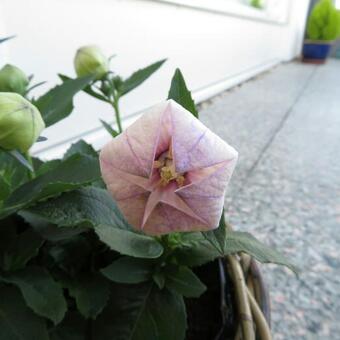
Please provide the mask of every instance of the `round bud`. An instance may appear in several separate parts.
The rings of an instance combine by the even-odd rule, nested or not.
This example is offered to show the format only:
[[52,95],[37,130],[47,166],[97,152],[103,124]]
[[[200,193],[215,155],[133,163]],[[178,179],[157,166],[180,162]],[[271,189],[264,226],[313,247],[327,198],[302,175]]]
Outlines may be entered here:
[[95,75],[97,80],[102,78],[109,70],[109,61],[99,48],[96,46],[90,45],[92,46],[86,46],[82,47],[77,50],[76,55],[74,61],[75,70],[78,77],[81,77],[93,74]]
[[28,83],[29,85],[29,80],[23,71],[17,67],[13,65],[7,64],[0,71],[0,92],[13,92],[18,93],[22,95],[24,95],[27,89]]
[[2,92],[0,95],[0,147],[7,150],[12,150],[17,149],[23,152],[25,152],[35,143],[41,132],[45,128],[45,124],[37,108],[19,94],[6,92]]

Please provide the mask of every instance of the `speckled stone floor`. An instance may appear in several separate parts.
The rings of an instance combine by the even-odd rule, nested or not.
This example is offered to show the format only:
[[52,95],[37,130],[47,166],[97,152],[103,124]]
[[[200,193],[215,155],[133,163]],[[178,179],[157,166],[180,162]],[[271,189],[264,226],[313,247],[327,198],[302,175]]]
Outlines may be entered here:
[[324,66],[307,65],[296,62],[282,65],[203,104],[201,108],[201,120],[240,152],[239,163],[231,182],[226,199],[230,220],[237,229],[252,232],[256,237],[280,250],[293,260],[302,270],[301,276],[297,278],[285,269],[275,266],[262,266],[271,293],[272,305],[272,327],[275,340],[305,339],[310,340],[340,340],[340,60],[331,60]]

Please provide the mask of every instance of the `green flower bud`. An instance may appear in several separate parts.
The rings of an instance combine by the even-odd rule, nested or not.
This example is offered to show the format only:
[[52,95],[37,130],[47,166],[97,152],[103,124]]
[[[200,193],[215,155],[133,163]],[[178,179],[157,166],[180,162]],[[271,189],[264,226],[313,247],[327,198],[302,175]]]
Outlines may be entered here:
[[102,52],[97,46],[85,46],[78,49],[74,60],[74,64],[76,72],[79,77],[95,74],[97,79],[101,79],[109,70],[109,61]]
[[17,67],[13,65],[7,64],[0,71],[0,92],[14,92],[23,95],[25,94],[27,87],[29,83],[29,80],[23,71]]
[[23,152],[26,152],[38,138],[45,125],[40,113],[37,108],[19,94],[6,92],[2,92],[0,95],[0,147],[9,150],[17,149]]

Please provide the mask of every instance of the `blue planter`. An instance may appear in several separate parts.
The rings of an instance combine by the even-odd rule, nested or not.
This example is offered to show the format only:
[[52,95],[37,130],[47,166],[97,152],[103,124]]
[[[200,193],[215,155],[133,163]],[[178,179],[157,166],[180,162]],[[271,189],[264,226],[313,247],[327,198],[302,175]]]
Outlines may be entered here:
[[332,44],[333,46],[333,41],[315,41],[307,40],[304,42],[303,51],[303,60],[304,62],[308,62],[320,64],[325,63],[326,60],[331,50]]

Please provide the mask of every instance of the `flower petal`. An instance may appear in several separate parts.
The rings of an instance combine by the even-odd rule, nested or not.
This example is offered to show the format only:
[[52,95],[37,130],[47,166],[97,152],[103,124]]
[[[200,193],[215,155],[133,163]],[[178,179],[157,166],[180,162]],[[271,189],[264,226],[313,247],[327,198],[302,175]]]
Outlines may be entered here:
[[173,128],[173,133],[172,138],[174,158],[177,172],[183,173],[197,169],[209,167],[214,164],[222,162],[231,159],[237,158],[237,151],[202,124],[198,119],[194,118],[192,114],[173,101],[168,101],[171,108],[171,117]]

